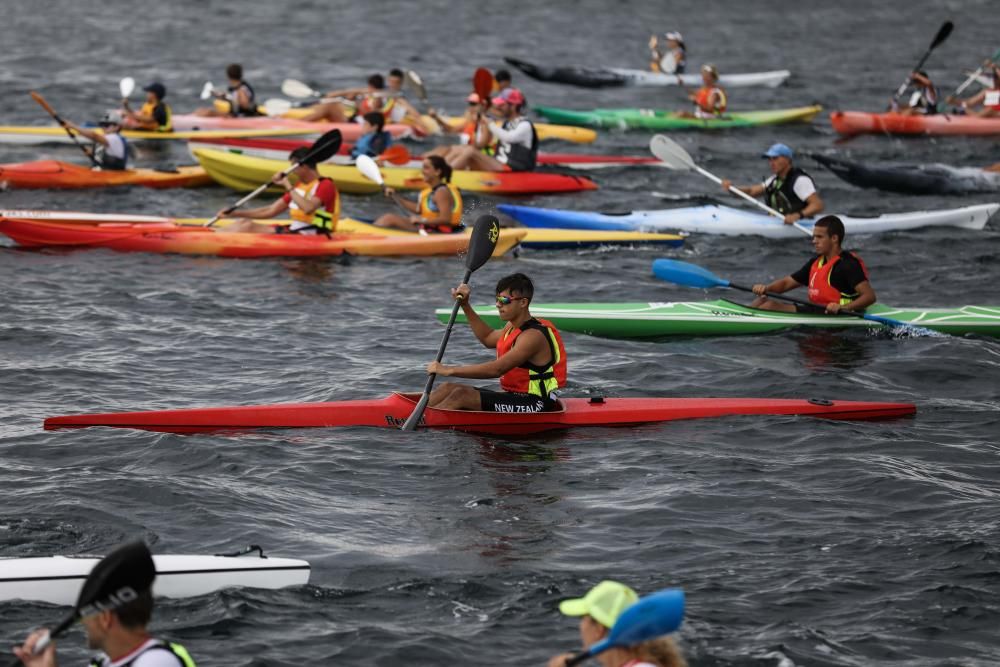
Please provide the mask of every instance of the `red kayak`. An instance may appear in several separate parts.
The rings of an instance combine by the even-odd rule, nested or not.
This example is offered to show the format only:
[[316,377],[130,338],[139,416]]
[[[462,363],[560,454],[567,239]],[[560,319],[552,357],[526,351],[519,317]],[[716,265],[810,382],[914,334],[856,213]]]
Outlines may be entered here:
[[190,187],[210,185],[213,181],[200,166],[184,166],[171,170],[143,169],[109,170],[96,170],[91,168],[54,160],[43,160],[31,162],[0,164],[0,188],[35,189],[75,189],[137,185],[154,188]]
[[896,135],[965,135],[976,136],[1000,134],[1000,117],[982,118],[974,116],[939,114],[927,116],[923,115],[903,115],[896,113],[876,113],[845,111],[836,111],[831,113],[831,122],[834,130],[840,134],[849,136],[868,133]]
[[[912,415],[917,410],[913,404],[822,400],[717,398],[563,398],[560,410],[541,413],[506,413],[426,409],[421,426],[493,434],[527,434],[573,427],[598,426],[620,426],[736,415],[800,415],[839,420],[880,420]],[[335,402],[185,409],[61,416],[45,419],[44,429],[78,428],[101,426],[179,433],[247,430],[265,428],[354,427],[399,428],[407,419],[421,395],[393,393],[386,398]]]
[[[226,138],[215,138],[188,142],[192,149],[199,147],[213,147],[240,153],[251,156],[273,159],[286,159],[289,153],[298,147],[312,145],[308,141],[297,139],[263,138],[257,139]],[[539,152],[537,158],[538,166],[561,167],[577,169],[591,169],[636,166],[654,166],[663,164],[657,158],[649,156],[626,156]],[[348,156],[353,144],[345,143],[340,146],[339,156]],[[345,162],[334,158],[332,162]]]

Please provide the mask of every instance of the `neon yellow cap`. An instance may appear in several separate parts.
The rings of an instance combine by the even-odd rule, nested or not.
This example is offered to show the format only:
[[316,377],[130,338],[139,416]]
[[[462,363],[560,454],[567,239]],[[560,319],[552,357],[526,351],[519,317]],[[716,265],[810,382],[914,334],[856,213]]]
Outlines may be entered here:
[[612,627],[622,612],[638,600],[638,596],[634,590],[627,586],[615,581],[605,580],[593,587],[584,597],[566,600],[560,603],[559,611],[568,616],[578,616],[589,615],[608,629]]

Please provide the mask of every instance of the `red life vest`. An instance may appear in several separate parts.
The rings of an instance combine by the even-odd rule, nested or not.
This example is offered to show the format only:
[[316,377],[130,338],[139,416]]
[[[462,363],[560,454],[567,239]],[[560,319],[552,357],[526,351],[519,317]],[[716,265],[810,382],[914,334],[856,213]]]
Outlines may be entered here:
[[541,331],[548,341],[552,356],[552,361],[547,367],[540,367],[527,362],[522,366],[512,369],[500,377],[501,388],[506,391],[549,397],[552,392],[566,384],[567,374],[566,352],[561,336],[552,323],[544,319],[532,318],[518,328],[508,325],[496,346],[498,359],[511,350],[518,336],[525,330],[534,329]]
[[861,258],[846,251],[827,263],[823,255],[815,259],[810,269],[808,292],[809,301],[823,307],[830,303],[838,303],[842,305],[849,303],[858,296],[841,292],[831,284],[831,277],[833,268],[841,259],[844,254],[849,254],[857,260],[861,266],[866,280],[869,278],[867,268]]

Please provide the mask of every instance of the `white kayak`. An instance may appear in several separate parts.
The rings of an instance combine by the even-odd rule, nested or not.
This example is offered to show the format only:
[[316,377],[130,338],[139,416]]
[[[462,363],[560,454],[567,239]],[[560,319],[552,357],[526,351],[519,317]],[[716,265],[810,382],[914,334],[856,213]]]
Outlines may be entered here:
[[[804,238],[802,231],[771,216],[750,211],[717,205],[625,212],[620,214],[552,209],[500,204],[498,210],[528,227],[547,228],[662,232],[673,231],[727,235],[756,235],[773,238]],[[945,226],[976,230],[982,230],[987,222],[1000,208],[1000,204],[990,203],[954,209],[885,214],[875,217],[856,217],[839,215],[848,234],[867,234],[902,231],[934,226]],[[805,219],[800,223],[808,228],[814,223],[815,219]]]
[[[667,74],[638,69],[603,67],[569,66],[550,66],[540,65],[517,58],[505,57],[504,60],[529,76],[541,81],[593,88],[632,86],[701,86],[702,80],[699,72],[696,68],[692,73],[680,74]],[[792,74],[787,70],[768,71],[741,73],[721,73],[719,84],[726,88],[755,86],[778,87]]]
[[[310,576],[309,562],[297,559],[266,557],[257,549],[232,555],[153,555],[157,574],[153,589],[155,595],[173,598],[194,597],[230,587],[246,587],[272,589],[307,584]],[[0,558],[0,601],[19,600],[41,601],[61,605],[73,605],[88,574],[100,560],[101,556],[49,556],[51,557]]]

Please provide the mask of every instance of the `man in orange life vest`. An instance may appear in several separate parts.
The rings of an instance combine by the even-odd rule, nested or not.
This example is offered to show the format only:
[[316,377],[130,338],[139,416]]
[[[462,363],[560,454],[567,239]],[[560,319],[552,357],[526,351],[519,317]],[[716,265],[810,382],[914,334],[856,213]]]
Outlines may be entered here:
[[[813,245],[817,255],[811,259],[797,272],[779,279],[768,285],[756,284],[752,289],[758,297],[750,307],[789,312],[810,312],[823,311],[835,315],[841,308],[856,311],[862,311],[876,302],[876,294],[869,282],[868,272],[862,260],[852,252],[843,250],[842,245],[845,234],[843,222],[837,216],[825,216],[816,222],[813,231]],[[766,297],[765,292],[782,293],[801,286],[808,286],[808,298],[814,307],[780,303]]]
[[560,334],[549,321],[532,317],[528,308],[533,295],[533,284],[525,274],[516,273],[500,279],[496,286],[496,302],[500,319],[507,323],[502,329],[494,330],[479,317],[469,302],[470,288],[465,283],[452,290],[453,296],[461,301],[462,308],[476,337],[485,347],[497,349],[497,358],[493,361],[467,366],[448,366],[432,361],[427,368],[428,374],[475,379],[500,378],[501,392],[458,383],[444,383],[430,394],[428,406],[443,409],[492,411],[499,412],[540,412],[558,409],[556,391],[566,383],[566,353]]

